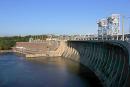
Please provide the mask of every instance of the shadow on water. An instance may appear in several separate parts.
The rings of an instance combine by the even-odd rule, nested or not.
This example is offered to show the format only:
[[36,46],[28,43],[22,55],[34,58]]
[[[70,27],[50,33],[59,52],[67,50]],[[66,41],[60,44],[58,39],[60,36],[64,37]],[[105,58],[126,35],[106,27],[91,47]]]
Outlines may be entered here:
[[46,63],[51,63],[49,64],[53,63],[52,64],[56,63],[57,65],[61,67],[65,67],[66,66],[69,72],[73,73],[73,74],[77,75],[81,78],[83,82],[87,84],[87,86],[85,87],[88,87],[88,83],[89,83],[89,87],[103,87],[100,81],[93,71],[92,71],[87,67],[72,60],[60,57],[56,58],[58,57],[54,58],[48,58],[50,57],[46,58],[48,57],[43,57],[39,58],[33,59],[35,58],[28,59],[31,61],[37,63],[35,62],[39,63],[43,63],[41,64]]
[[90,87],[103,87],[103,84],[102,86],[101,82],[95,74],[95,73],[85,66],[81,64],[79,65],[81,66],[79,72],[79,77],[80,75],[83,79],[88,81],[90,85]]

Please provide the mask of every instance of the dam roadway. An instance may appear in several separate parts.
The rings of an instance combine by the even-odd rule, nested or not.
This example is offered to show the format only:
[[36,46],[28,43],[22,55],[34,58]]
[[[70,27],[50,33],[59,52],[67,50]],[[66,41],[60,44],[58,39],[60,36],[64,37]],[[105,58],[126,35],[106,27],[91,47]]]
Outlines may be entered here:
[[[49,52],[47,52],[47,56],[53,57],[60,56],[66,59],[72,60],[81,64],[90,69],[98,78],[103,86],[104,87],[130,87],[130,51],[130,47],[128,42],[122,41],[60,41],[60,45],[57,50]],[[15,52],[19,52],[22,53],[18,50],[15,50]],[[38,56],[40,56],[39,54]]]

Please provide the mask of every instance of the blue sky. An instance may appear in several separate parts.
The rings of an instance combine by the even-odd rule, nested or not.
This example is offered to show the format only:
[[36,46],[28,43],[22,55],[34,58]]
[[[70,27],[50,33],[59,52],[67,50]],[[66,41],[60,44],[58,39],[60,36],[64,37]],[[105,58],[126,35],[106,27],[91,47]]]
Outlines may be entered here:
[[[109,16],[113,13],[117,13],[122,14],[126,16],[130,16],[130,0],[0,0],[0,35],[19,35],[38,34],[46,34],[50,33],[55,34],[86,34],[97,33],[97,26],[96,21],[101,18]],[[126,27],[125,31],[127,32],[128,30]],[[128,22],[126,19],[126,23],[129,23]],[[126,25],[127,27],[128,25],[126,24]]]

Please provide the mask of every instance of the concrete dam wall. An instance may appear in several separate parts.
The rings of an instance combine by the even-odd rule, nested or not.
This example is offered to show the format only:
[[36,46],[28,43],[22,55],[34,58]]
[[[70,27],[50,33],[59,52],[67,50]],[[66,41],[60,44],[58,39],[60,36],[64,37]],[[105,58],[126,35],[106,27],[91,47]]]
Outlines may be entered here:
[[127,42],[117,41],[69,41],[62,43],[62,45],[58,48],[63,50],[58,52],[60,52],[59,54],[64,57],[75,61],[80,63],[86,66],[93,71],[98,78],[99,78],[102,83],[104,87],[130,87],[130,52],[130,47],[128,43]]
[[129,43],[121,41],[44,41],[44,43],[29,43],[29,42],[16,45],[14,48],[14,52],[25,54],[26,57],[36,57],[43,56],[54,57],[61,56],[68,59],[78,62],[83,65],[87,67],[92,71],[93,71],[102,83],[104,87],[130,87],[130,48]]

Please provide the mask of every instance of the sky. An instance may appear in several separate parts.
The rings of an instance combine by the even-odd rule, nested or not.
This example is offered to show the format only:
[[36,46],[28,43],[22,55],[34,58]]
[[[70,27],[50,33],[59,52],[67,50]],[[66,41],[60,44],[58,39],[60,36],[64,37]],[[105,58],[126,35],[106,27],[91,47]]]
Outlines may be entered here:
[[[0,0],[0,36],[3,35],[27,35],[32,34],[30,35],[37,34],[96,34],[97,32],[97,20],[108,17],[109,16],[114,13],[123,15],[128,16],[130,16],[130,0]],[[129,23],[130,25],[130,18],[128,21],[126,18],[125,22],[127,27],[125,28],[125,32],[129,31],[128,26]]]

